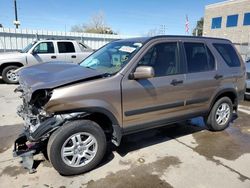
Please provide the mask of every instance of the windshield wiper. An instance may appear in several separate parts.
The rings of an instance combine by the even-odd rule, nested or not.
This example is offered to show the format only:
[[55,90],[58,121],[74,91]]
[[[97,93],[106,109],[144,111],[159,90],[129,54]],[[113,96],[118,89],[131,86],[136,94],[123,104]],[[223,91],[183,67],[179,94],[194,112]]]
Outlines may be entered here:
[[103,77],[110,77],[114,74],[107,73],[102,74]]
[[94,70],[95,70],[95,69],[89,66],[85,66],[83,67],[88,68]]

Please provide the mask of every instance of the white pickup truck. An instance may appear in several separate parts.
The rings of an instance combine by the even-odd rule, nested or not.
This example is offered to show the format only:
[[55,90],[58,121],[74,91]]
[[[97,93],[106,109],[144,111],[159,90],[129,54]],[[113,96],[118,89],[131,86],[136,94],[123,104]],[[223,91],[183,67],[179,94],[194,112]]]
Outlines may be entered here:
[[28,66],[40,63],[57,61],[64,62],[80,63],[84,59],[94,51],[84,44],[73,40],[40,40],[34,42],[30,44],[20,52],[0,53],[0,75],[5,82],[10,84],[13,83],[18,83],[18,77],[15,73],[15,70],[23,66]]

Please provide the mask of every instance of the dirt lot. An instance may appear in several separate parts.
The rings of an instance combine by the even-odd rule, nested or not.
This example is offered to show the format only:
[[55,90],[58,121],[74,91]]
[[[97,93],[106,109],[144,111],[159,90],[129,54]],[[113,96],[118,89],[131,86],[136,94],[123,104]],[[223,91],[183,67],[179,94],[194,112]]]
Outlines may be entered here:
[[33,174],[29,174],[26,170],[22,169],[18,158],[13,159],[12,154],[13,141],[22,128],[22,120],[16,116],[16,107],[20,102],[18,96],[12,92],[16,86],[4,84],[0,83],[0,172],[0,187],[52,187],[56,188],[75,187],[120,187],[139,187],[143,188],[148,187],[176,187],[184,188],[224,187],[250,188],[250,102],[241,103],[239,116],[228,129],[222,132],[215,133],[207,131],[204,126],[201,118],[194,119],[191,124],[182,124],[172,125],[162,128],[128,136],[123,138],[121,146],[117,148],[107,155],[100,166],[91,172],[82,175],[71,177],[64,177],[58,174],[52,167],[49,162],[44,159],[42,155],[35,156],[36,160],[37,172]]

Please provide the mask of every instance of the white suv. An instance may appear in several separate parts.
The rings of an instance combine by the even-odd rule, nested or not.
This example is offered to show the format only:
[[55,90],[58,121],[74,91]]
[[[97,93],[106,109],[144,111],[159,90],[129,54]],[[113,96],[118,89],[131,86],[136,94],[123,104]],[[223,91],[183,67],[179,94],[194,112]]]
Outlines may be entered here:
[[18,52],[4,53],[0,54],[0,75],[6,83],[18,83],[18,78],[15,73],[15,70],[23,66],[28,66],[41,63],[48,62],[53,62],[57,61],[66,62],[79,63],[94,51],[84,44],[73,40],[40,40],[34,42],[30,44],[25,48],[22,51]]

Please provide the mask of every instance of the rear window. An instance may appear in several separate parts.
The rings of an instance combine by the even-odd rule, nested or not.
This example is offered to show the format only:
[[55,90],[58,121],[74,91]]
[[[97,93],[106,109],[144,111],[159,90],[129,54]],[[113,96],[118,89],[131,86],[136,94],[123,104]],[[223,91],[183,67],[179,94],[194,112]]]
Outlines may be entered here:
[[72,42],[58,42],[58,47],[59,53],[74,53],[75,51],[75,50],[74,46]]
[[229,67],[240,67],[240,61],[238,56],[235,50],[232,46],[233,45],[227,44],[213,44],[214,46],[222,57]]

